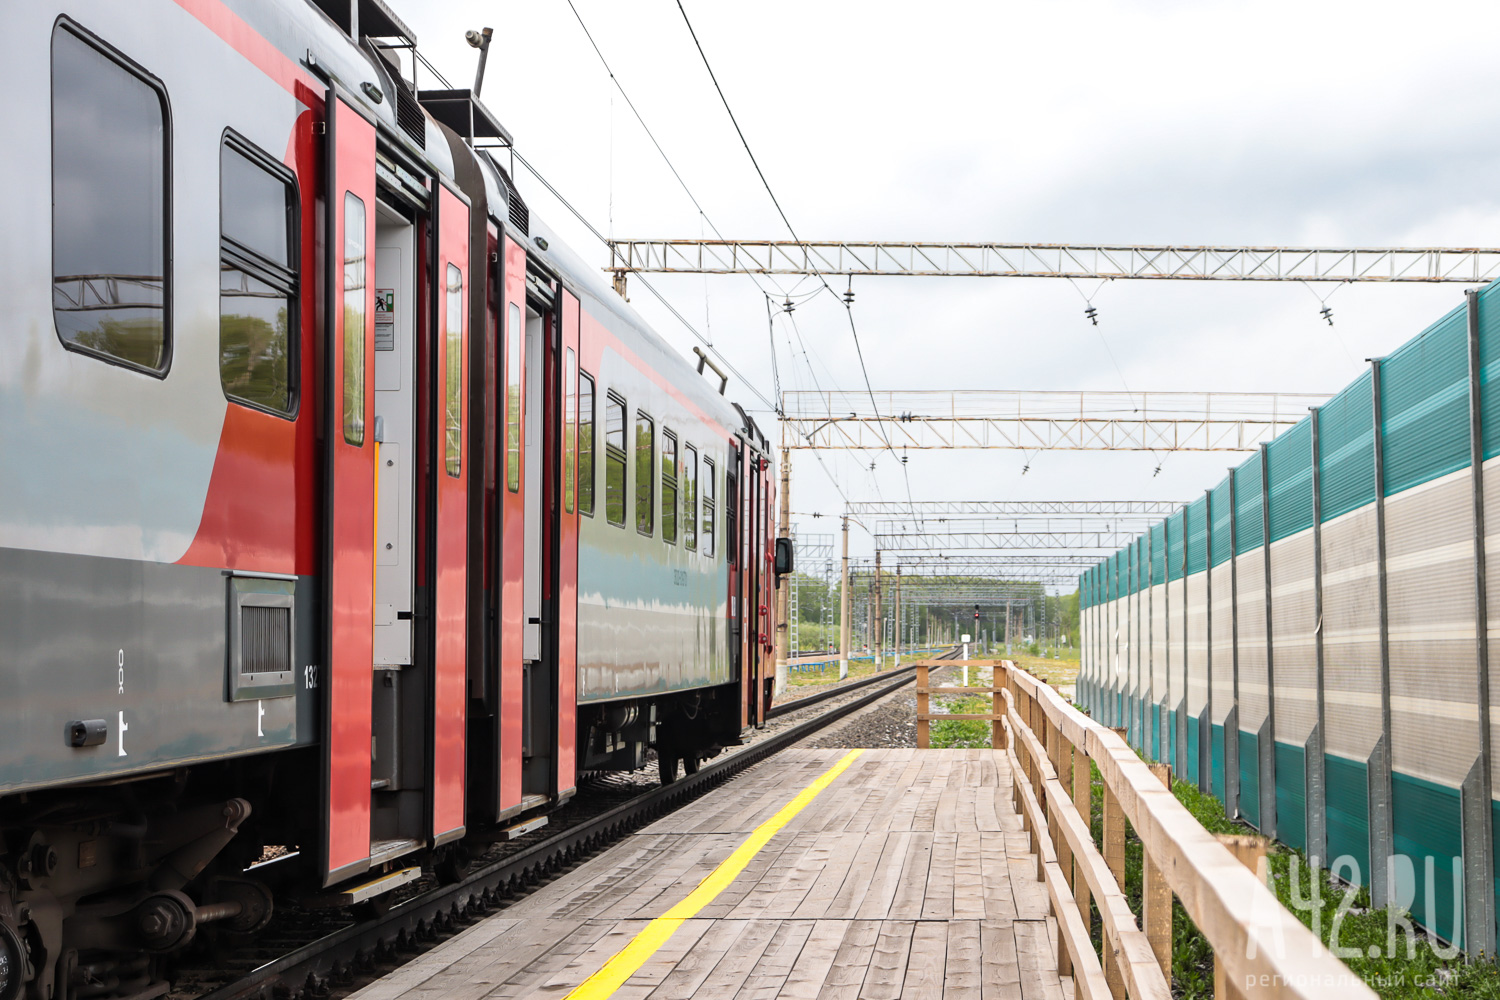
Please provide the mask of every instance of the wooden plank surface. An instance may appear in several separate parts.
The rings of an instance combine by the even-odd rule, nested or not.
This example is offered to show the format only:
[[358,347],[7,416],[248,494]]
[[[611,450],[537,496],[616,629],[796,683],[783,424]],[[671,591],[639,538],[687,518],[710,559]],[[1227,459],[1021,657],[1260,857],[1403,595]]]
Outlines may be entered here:
[[[1011,804],[1012,769],[991,750],[867,751],[764,844],[730,883],[695,915],[682,921],[613,994],[613,1000],[823,1000],[939,1000],[1064,1000],[1073,994],[1056,972],[1056,929],[1029,841]],[[753,829],[844,756],[842,750],[797,749],[754,767],[685,809],[664,817],[358,993],[359,1000],[414,1000],[564,997],[687,895],[742,844]]]

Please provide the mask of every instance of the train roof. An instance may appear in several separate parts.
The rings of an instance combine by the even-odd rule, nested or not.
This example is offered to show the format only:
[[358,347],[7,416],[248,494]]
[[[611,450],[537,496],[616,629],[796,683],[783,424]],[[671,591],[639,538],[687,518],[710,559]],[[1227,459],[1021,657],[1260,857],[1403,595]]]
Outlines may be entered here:
[[[383,0],[226,0],[238,15],[288,57],[341,85],[349,101],[384,126],[381,134],[443,177],[456,181],[455,151],[470,143],[451,123],[455,107],[468,104],[459,114],[474,113],[475,133],[508,142],[510,137],[491,112],[465,90],[415,88],[388,54],[407,47],[415,53],[416,35]],[[519,196],[514,181],[488,151],[470,149],[484,180],[487,210],[493,222],[525,246],[529,255],[555,274],[580,298],[581,306],[728,430],[743,434],[765,451],[766,437],[743,410],[717,391],[717,387],[664,339],[609,285],[598,266],[588,264],[544,221],[523,209],[524,229],[512,220],[511,201]],[[441,124],[433,113],[434,106],[449,124]]]
[[507,173],[486,153],[480,157],[485,177],[492,219],[525,245],[529,254],[558,276],[579,299],[583,309],[604,325],[702,409],[733,431],[746,433],[762,451],[769,445],[751,418],[719,392],[710,378],[703,376],[604,280],[601,268],[586,262],[543,220],[531,214],[527,234],[519,234],[500,206],[508,205],[504,195],[511,182]]

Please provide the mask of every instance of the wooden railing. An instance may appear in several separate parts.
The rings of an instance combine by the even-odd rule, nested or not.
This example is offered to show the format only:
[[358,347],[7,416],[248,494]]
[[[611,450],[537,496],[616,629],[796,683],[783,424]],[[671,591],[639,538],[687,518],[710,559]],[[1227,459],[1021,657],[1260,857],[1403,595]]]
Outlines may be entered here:
[[[918,668],[919,745],[926,745],[923,719],[967,717],[928,714],[927,695],[991,692],[1004,722],[994,721],[994,744],[1012,764],[1014,803],[1033,842],[1039,878],[1044,881],[1058,925],[1058,972],[1073,976],[1078,1000],[1170,1000],[1173,898],[1177,900],[1212,947],[1216,997],[1373,999],[1375,994],[1282,905],[1253,869],[1267,842],[1255,836],[1216,838],[1199,824],[1170,791],[1167,766],[1144,762],[1118,733],[1083,716],[1048,684],[1007,661],[995,661],[993,689],[928,688],[925,668]],[[1138,924],[1124,893],[1127,822],[1143,845],[1142,921]],[[1091,832],[1092,796],[1091,763],[1103,778],[1103,843],[1096,846]],[[1095,907],[1101,920],[1103,953],[1095,952],[1088,928]]]
[[[1004,748],[1002,687],[929,686],[929,669],[945,667],[964,667],[1001,669],[1002,660],[934,661],[916,662],[917,730],[917,747],[923,749],[930,748],[930,722],[940,720],[971,720],[990,721],[992,725],[992,746],[997,749]],[[930,698],[932,694],[945,695],[990,695],[992,699],[992,712],[984,714],[951,714],[930,712]]]

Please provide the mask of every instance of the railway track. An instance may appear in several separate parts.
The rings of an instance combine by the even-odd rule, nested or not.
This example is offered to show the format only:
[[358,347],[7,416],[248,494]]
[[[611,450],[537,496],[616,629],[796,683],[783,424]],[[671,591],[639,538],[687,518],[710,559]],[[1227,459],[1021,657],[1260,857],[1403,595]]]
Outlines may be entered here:
[[[773,707],[767,719],[779,718],[858,691],[869,690],[805,720],[788,725],[731,754],[703,764],[696,773],[645,792],[491,862],[481,864],[455,884],[434,886],[394,905],[387,911],[340,927],[266,961],[234,981],[202,990],[176,986],[170,997],[203,1000],[312,1000],[345,994],[382,975],[454,933],[478,921],[659,816],[694,800],[738,773],[913,682],[915,668],[908,665]],[[937,659],[956,657],[955,649]]]

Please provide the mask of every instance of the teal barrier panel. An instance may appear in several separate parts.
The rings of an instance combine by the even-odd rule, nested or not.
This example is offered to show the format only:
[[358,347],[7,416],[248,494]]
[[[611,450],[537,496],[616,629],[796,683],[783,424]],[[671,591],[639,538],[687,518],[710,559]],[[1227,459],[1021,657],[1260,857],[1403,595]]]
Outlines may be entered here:
[[1259,812],[1259,790],[1258,735],[1240,730],[1238,734],[1239,740],[1239,800],[1241,817],[1258,829],[1260,825]]
[[1165,762],[1169,764],[1174,774],[1177,770],[1177,735],[1176,714],[1175,710],[1168,710],[1166,723],[1168,727],[1167,742],[1167,756]]
[[[1380,362],[1384,425],[1380,439],[1388,496],[1465,468],[1469,459],[1468,341],[1466,308],[1459,306]],[[1200,722],[1195,710],[1179,733],[1179,711],[1145,703],[1141,686],[1127,691],[1115,683],[1105,635],[1098,636],[1098,677],[1083,689],[1113,726],[1127,726],[1130,743],[1223,800],[1227,796],[1230,740],[1238,751],[1239,815],[1254,827],[1263,825],[1257,731],[1266,704],[1256,689],[1267,666],[1254,655],[1263,630],[1259,608],[1240,602],[1239,614],[1240,678],[1243,682],[1238,717],[1248,732]],[[1200,501],[1151,527],[1150,579],[1175,581],[1228,560],[1231,551],[1252,556],[1261,546],[1304,530],[1313,522],[1308,421],[1301,422],[1269,448],[1270,481],[1269,538],[1261,533],[1261,462],[1254,456],[1214,491],[1207,546]],[[1393,889],[1395,901],[1409,904],[1413,920],[1440,937],[1461,942],[1463,887],[1451,868],[1463,849],[1462,809],[1457,788],[1396,771],[1392,776],[1392,847],[1400,860]],[[1320,513],[1324,524],[1375,502],[1375,442],[1370,371],[1366,371],[1319,410]],[[1327,856],[1317,861],[1330,868],[1342,857],[1353,862],[1337,870],[1367,886],[1371,880],[1368,762],[1327,752],[1324,759]],[[1350,668],[1371,668],[1361,607],[1350,610],[1347,585],[1335,583],[1332,598],[1345,618],[1341,641],[1365,645],[1334,646],[1325,665],[1331,698],[1324,742],[1362,755],[1369,744],[1370,713],[1348,711],[1349,700],[1334,697],[1341,683],[1352,684]],[[1307,774],[1309,766],[1298,726],[1282,727],[1288,743],[1271,745],[1277,787],[1266,790],[1280,841],[1305,850],[1308,830]],[[1479,400],[1486,459],[1500,455],[1500,281],[1479,292]],[[1088,602],[1105,604],[1142,589],[1143,542],[1139,540],[1090,571]],[[1191,706],[1182,704],[1181,609],[1174,599],[1172,616],[1173,708],[1200,708],[1197,688]],[[1325,528],[1324,545],[1337,545],[1336,562],[1358,564],[1362,540]],[[1216,669],[1208,690],[1215,706],[1233,697]],[[1494,856],[1500,857],[1500,799],[1492,802]],[[1229,482],[1236,486],[1236,525],[1229,531]],[[1433,659],[1436,680],[1450,680],[1453,665]],[[1446,732],[1436,724],[1424,739],[1443,741]],[[1123,553],[1130,552],[1130,579],[1122,580]],[[1293,675],[1288,687],[1306,687],[1307,679]],[[1492,891],[1500,899],[1499,864]],[[1256,588],[1259,573],[1248,574],[1248,586]]]
[[1199,761],[1199,727],[1196,720],[1189,718],[1187,729],[1187,761],[1188,781],[1194,785],[1198,785]]
[[[1492,821],[1492,848],[1494,857],[1500,858],[1500,802],[1492,801],[1491,817]],[[1494,895],[1500,899],[1500,864],[1497,864],[1494,874]]]
[[[1453,860],[1462,857],[1460,798],[1457,790],[1393,771],[1392,778],[1392,813],[1394,821],[1394,848],[1397,855],[1406,855],[1412,866],[1414,895],[1410,907],[1413,918],[1446,940],[1454,940],[1461,930],[1461,913],[1455,921],[1455,902],[1462,899],[1462,877],[1455,883]],[[1427,870],[1427,858],[1434,859],[1430,885]],[[1432,905],[1427,905],[1430,892]]]
[[1480,374],[1480,391],[1483,445],[1485,460],[1500,455],[1500,283],[1493,283],[1480,292],[1479,318]]
[[1277,810],[1276,815],[1277,839],[1299,849],[1306,849],[1305,762],[1305,748],[1278,742],[1275,745],[1276,789]]
[[[1359,866],[1361,884],[1368,884],[1369,873],[1368,794],[1367,763],[1331,754],[1325,754],[1326,807],[1328,855],[1324,866],[1332,869],[1335,861],[1342,856],[1351,856]],[[1339,876],[1348,878],[1348,872],[1340,871]]]
[[1224,730],[1222,725],[1211,724],[1211,792],[1220,802],[1225,802],[1225,763]]
[[1371,391],[1371,375],[1368,370],[1321,408],[1319,422],[1321,481],[1321,518],[1325,522],[1375,502],[1374,462],[1373,401]]
[[1403,345],[1381,363],[1381,374],[1385,492],[1389,496],[1470,465],[1467,316],[1467,308],[1460,305],[1417,337]]

